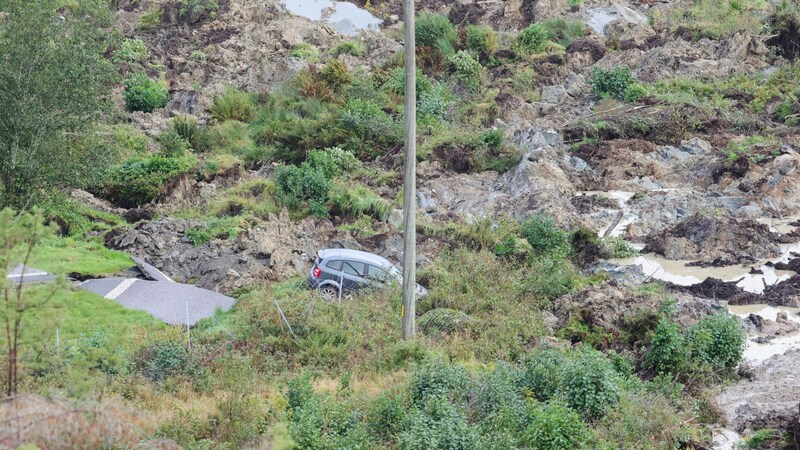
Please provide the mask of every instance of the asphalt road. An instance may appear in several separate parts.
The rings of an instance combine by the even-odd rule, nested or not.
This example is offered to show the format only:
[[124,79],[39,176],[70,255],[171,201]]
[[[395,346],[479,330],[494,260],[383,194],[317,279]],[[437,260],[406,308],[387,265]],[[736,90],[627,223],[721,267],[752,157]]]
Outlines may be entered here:
[[149,312],[156,318],[173,325],[194,325],[201,319],[212,316],[217,309],[225,311],[230,309],[235,303],[234,299],[215,292],[190,285],[178,283],[171,281],[151,281],[128,278],[106,278],[89,280],[82,283],[80,287],[115,301],[125,307]]
[[23,273],[23,265],[19,265],[7,273],[7,278],[10,283],[19,283],[24,284],[31,283],[53,281],[56,277],[52,274],[48,273],[44,271],[29,267],[25,267]]

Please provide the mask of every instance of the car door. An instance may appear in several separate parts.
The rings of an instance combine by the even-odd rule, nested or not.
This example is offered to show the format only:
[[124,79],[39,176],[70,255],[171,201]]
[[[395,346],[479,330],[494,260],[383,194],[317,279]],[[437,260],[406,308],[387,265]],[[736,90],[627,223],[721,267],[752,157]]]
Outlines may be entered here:
[[369,282],[365,279],[364,275],[366,271],[366,264],[356,261],[348,260],[344,260],[342,269],[343,277],[342,283],[345,291],[355,291],[367,286]]
[[389,273],[377,266],[368,264],[367,267],[366,277],[370,285],[379,288],[385,287],[390,279]]

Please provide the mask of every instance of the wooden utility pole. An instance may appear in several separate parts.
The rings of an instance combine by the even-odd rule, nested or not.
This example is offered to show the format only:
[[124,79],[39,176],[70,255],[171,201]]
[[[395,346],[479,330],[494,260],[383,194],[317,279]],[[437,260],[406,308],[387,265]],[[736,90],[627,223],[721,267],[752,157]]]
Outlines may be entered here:
[[415,335],[416,270],[416,139],[416,70],[415,47],[415,15],[414,0],[404,0],[404,16],[405,38],[404,42],[405,60],[405,125],[404,129],[405,149],[404,202],[403,210],[404,214],[403,296],[402,339],[412,339]]

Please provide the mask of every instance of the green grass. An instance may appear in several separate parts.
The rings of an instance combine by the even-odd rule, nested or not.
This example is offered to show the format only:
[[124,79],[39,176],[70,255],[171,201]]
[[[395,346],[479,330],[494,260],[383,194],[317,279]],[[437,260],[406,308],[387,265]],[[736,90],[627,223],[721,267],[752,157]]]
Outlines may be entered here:
[[36,248],[30,266],[58,275],[67,275],[71,273],[75,273],[86,276],[101,276],[115,274],[133,266],[129,256],[122,252],[105,248],[99,240],[82,241],[76,238],[53,238],[41,242]]

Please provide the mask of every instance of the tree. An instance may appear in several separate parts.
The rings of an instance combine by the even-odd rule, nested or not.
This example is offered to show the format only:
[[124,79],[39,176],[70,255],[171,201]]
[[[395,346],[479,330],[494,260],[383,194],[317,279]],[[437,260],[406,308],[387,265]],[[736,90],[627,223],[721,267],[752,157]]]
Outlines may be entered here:
[[61,188],[85,185],[107,165],[108,152],[94,143],[94,127],[107,116],[113,104],[111,94],[117,76],[113,65],[105,56],[114,35],[109,29],[113,19],[106,0],[78,0],[65,7],[63,0],[0,0],[0,57],[0,179],[0,208],[7,206],[26,208],[49,193]]
[[44,238],[55,234],[52,226],[45,225],[43,214],[38,209],[18,215],[11,208],[0,210],[0,292],[2,296],[2,310],[0,316],[3,320],[7,352],[7,395],[16,394],[18,382],[18,350],[20,346],[21,333],[24,325],[23,318],[30,312],[47,304],[58,288],[58,283],[52,283],[47,289],[30,292],[23,282],[11,281],[7,276],[9,271],[18,264],[22,263],[24,275],[31,258],[35,245]]

